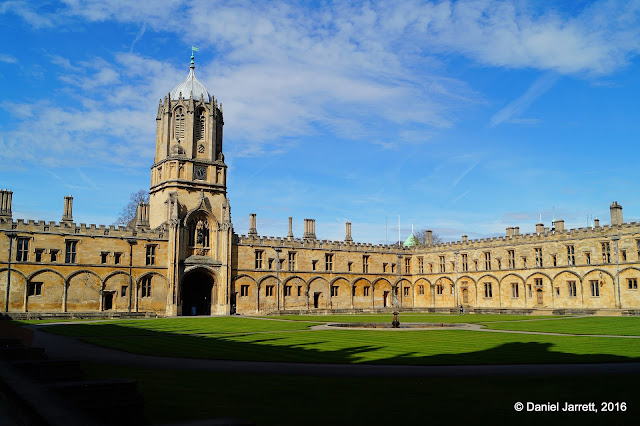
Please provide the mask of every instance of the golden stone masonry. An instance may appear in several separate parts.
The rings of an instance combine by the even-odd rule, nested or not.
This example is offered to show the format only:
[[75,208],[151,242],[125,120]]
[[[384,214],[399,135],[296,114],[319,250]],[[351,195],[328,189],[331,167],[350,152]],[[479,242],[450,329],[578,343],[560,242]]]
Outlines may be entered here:
[[99,226],[73,223],[72,197],[65,197],[61,222],[12,220],[12,191],[0,190],[0,309],[12,317],[36,317],[49,314],[86,315],[200,315],[263,314],[275,312],[367,312],[391,309],[394,294],[404,310],[451,312],[462,306],[467,312],[576,313],[624,315],[640,315],[640,223],[623,223],[622,208],[616,201],[610,205],[611,224],[566,230],[562,220],[556,220],[549,229],[539,222],[534,233],[521,235],[518,227],[508,227],[504,236],[434,244],[429,230],[425,247],[417,244],[412,235],[402,247],[353,243],[351,236],[351,224],[347,221],[344,241],[317,240],[314,219],[305,219],[303,238],[294,238],[291,217],[287,237],[265,237],[258,234],[255,214],[251,214],[248,235],[237,235],[233,228],[227,190],[227,169],[223,153],[223,109],[219,103],[195,77],[193,56],[188,77],[162,100],[158,108],[155,160],[151,170],[150,203],[139,205],[135,221],[127,227]]

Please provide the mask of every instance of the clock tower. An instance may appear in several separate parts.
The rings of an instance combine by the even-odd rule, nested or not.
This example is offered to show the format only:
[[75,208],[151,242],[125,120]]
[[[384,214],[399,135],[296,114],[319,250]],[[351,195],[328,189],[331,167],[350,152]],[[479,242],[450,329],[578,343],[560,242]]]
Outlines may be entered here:
[[232,230],[229,201],[226,196],[226,166],[223,153],[223,117],[222,106],[195,76],[194,56],[192,54],[189,73],[186,79],[167,94],[158,106],[155,159],[151,171],[149,221],[152,228],[165,227],[169,234],[169,246],[168,255],[170,291],[167,313],[171,315],[203,315],[229,313],[230,246]]

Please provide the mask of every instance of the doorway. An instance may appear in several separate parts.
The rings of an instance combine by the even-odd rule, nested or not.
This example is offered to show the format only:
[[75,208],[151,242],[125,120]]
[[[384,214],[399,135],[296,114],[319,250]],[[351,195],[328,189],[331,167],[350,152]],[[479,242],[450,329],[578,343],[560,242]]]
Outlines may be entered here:
[[468,304],[468,288],[467,290],[466,288],[462,290],[463,302],[464,304]]
[[206,271],[201,269],[197,269],[187,273],[183,279],[181,288],[182,298],[182,316],[211,315],[211,308],[213,296],[213,289],[214,281],[212,276]]
[[390,291],[384,291],[383,296],[383,307],[387,307],[388,306],[388,302]]
[[319,301],[322,294],[322,292],[314,292],[314,308],[318,308],[319,306]]
[[113,308],[113,292],[105,292],[103,295],[103,310],[107,311],[108,310],[112,310]]
[[540,289],[539,289],[536,291],[537,295],[537,304],[542,305],[543,303],[543,291]]

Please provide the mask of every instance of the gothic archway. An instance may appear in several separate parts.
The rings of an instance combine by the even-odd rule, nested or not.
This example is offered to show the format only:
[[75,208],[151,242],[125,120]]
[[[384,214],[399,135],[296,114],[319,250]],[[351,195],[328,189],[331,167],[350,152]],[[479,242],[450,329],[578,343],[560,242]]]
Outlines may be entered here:
[[215,281],[213,276],[210,272],[203,268],[197,268],[186,273],[182,281],[181,289],[182,311],[182,316],[205,315],[211,315],[211,307],[214,302],[214,291]]

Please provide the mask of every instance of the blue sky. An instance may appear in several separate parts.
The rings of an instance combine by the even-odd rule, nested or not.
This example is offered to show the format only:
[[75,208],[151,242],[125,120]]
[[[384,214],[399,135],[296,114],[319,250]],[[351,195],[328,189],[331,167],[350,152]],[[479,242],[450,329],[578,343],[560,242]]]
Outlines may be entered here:
[[640,151],[640,1],[534,1],[262,2],[85,0],[35,1],[14,0],[0,3],[0,187],[13,190],[13,218],[53,220],[61,219],[64,195],[73,195],[75,222],[112,224],[131,193],[149,187],[158,101],[187,76],[191,45],[197,46],[196,75],[222,104],[225,116],[224,155],[229,166],[228,191],[236,233],[247,233],[249,212],[257,214],[259,234],[286,236],[288,216],[294,216],[294,234],[302,236],[304,218],[315,218],[318,238],[343,240],[345,220],[352,221],[355,241],[382,243],[397,239],[399,214],[403,240],[412,228],[431,228],[446,240],[502,235],[508,225],[530,233],[540,218],[549,227],[554,214],[569,227],[585,226],[589,215],[609,224],[609,204],[615,200],[623,206],[625,221],[640,220],[639,169],[636,164]]

